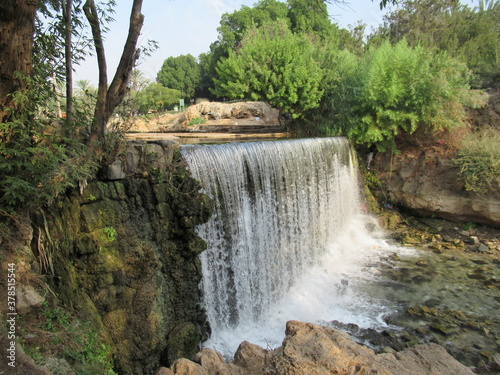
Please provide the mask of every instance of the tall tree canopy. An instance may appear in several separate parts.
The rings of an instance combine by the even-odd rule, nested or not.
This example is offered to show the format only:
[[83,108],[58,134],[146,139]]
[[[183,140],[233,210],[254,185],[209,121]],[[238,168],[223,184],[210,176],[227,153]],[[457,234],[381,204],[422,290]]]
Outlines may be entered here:
[[[66,188],[92,176],[103,153],[94,151],[101,150],[104,145],[105,128],[107,121],[128,90],[128,79],[138,53],[136,46],[143,20],[141,12],[142,0],[133,0],[129,32],[120,62],[112,82],[108,85],[103,39],[103,23],[108,13],[97,7],[93,0],[86,0],[83,6],[83,0],[31,1],[3,0],[0,4],[0,118],[0,201],[11,212],[28,205],[39,205],[51,199]],[[57,80],[71,83],[67,86],[72,93],[72,63],[83,55],[72,41],[74,35],[82,36],[83,9],[91,28],[93,44],[98,59],[99,71],[99,85],[96,109],[93,116],[86,113],[76,122],[83,127],[89,117],[92,122],[87,147],[75,132],[64,131],[72,122],[69,117],[55,119],[49,104],[60,102]],[[48,20],[49,27],[44,29],[36,17],[37,5]],[[71,111],[72,99],[67,97],[66,109]],[[107,5],[114,5],[113,1],[109,0]]]
[[395,43],[405,38],[410,46],[422,46],[441,51],[446,51],[452,56],[458,58],[467,64],[477,76],[476,85],[485,87],[498,86],[500,77],[500,2],[496,0],[479,2],[480,6],[473,9],[462,5],[457,0],[405,0],[400,3],[400,8],[385,15],[385,21],[374,36],[382,40],[388,39]]
[[229,51],[229,57],[220,61],[217,68],[219,78],[215,80],[216,87],[215,91],[218,96],[226,96],[232,99],[250,98],[254,100],[262,100],[283,111],[291,113],[295,117],[299,117],[303,111],[316,107],[322,94],[320,84],[323,73],[318,63],[315,59],[316,49],[308,36],[291,32],[285,20],[279,20],[275,22],[265,24],[259,28],[252,28],[245,35],[239,48],[235,51]]
[[160,70],[157,74],[156,80],[164,86],[172,89],[179,90],[185,98],[193,98],[199,83],[200,77],[200,69],[196,59],[190,54],[175,57],[170,57],[165,60]]

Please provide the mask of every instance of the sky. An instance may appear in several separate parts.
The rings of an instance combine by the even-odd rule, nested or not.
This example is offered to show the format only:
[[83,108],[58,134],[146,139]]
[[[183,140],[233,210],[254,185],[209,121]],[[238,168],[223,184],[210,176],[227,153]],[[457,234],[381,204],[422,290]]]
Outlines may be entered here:
[[[139,44],[146,45],[148,39],[158,41],[159,47],[151,56],[142,58],[138,69],[142,71],[145,77],[151,81],[155,80],[157,72],[161,69],[164,60],[169,57],[190,54],[196,57],[200,54],[209,51],[210,44],[217,40],[217,30],[222,14],[231,13],[245,5],[251,7],[259,0],[144,0],[142,10],[145,17]],[[379,0],[349,0],[347,5],[328,5],[328,11],[334,22],[338,23],[340,27],[348,28],[348,25],[354,25],[359,20],[368,25],[367,32],[382,23],[385,12],[392,10],[393,6],[381,11],[379,5]],[[118,0],[114,16],[115,21],[109,25],[110,30],[106,37],[105,46],[108,68],[108,80],[111,81],[119,61],[127,34],[132,0]],[[95,56],[90,56],[81,65],[76,67],[75,80],[87,80],[97,87],[98,79],[97,63]],[[467,0],[461,2],[469,4],[474,0]]]

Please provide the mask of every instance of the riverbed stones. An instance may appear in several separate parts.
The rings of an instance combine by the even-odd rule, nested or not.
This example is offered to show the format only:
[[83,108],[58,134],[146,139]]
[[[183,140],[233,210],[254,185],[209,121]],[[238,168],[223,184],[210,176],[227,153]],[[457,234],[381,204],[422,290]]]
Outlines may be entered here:
[[348,334],[332,327],[324,327],[312,324],[295,321],[289,321],[286,326],[286,336],[281,347],[271,350],[266,350],[246,342],[242,343],[232,363],[221,362],[221,356],[213,351],[202,353],[196,355],[198,363],[185,360],[178,360],[171,368],[174,375],[189,375],[193,374],[208,375],[222,374],[235,375],[281,374],[294,375],[327,375],[336,374],[340,375],[367,374],[402,375],[426,375],[430,374],[451,375],[473,375],[472,371],[449,355],[444,348],[432,343],[421,345],[399,352],[387,349],[387,353],[377,354],[370,348],[356,343]]

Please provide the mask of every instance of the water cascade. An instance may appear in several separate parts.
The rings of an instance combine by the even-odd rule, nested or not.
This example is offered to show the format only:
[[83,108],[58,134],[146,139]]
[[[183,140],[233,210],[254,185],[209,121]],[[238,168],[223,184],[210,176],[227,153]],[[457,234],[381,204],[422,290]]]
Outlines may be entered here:
[[369,259],[373,259],[373,252],[384,248],[383,242],[368,234],[365,228],[367,217],[363,214],[354,160],[348,142],[342,138],[317,138],[268,142],[233,143],[218,145],[183,146],[182,151],[195,178],[200,180],[206,193],[215,200],[216,211],[209,222],[197,228],[199,235],[207,241],[208,249],[202,255],[204,304],[212,331],[212,335],[207,345],[230,356],[241,341],[247,340],[265,347],[281,345],[286,320],[320,321],[343,320],[363,326],[375,326],[384,310],[371,300],[369,291],[363,292],[363,281],[375,276],[370,271]]

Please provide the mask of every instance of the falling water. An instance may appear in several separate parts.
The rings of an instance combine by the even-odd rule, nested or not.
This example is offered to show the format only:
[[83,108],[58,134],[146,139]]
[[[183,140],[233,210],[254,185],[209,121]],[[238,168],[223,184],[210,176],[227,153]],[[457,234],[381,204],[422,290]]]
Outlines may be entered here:
[[363,280],[372,277],[366,256],[385,245],[364,230],[367,218],[362,212],[359,189],[352,155],[348,142],[342,138],[311,139],[190,146],[183,147],[183,153],[195,178],[200,180],[206,193],[215,200],[216,211],[209,222],[197,228],[199,235],[206,240],[209,249],[202,254],[204,304],[212,331],[212,337],[206,344],[230,356],[241,341],[246,340],[265,346],[278,346],[282,338],[285,321],[292,319],[308,321],[339,320],[364,326],[373,326],[383,312],[361,287],[355,288],[364,273]]

